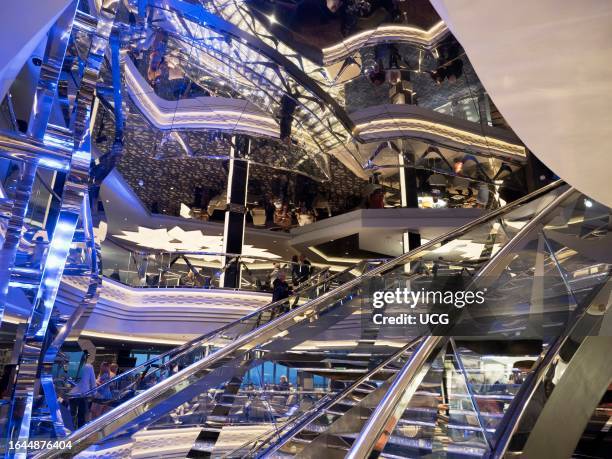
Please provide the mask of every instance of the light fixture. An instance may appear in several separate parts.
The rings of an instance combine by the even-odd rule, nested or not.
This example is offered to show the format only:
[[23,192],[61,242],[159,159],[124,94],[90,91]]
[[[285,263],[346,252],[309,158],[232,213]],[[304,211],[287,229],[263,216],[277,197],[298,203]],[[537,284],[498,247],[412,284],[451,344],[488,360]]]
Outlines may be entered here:
[[[141,247],[172,252],[180,251],[193,252],[206,252],[219,253],[223,252],[223,239],[222,235],[205,235],[199,230],[185,230],[177,226],[173,228],[169,229],[164,228],[156,229],[139,226],[137,231],[129,231],[125,230],[119,235],[115,235],[117,238],[129,241],[136,244]],[[251,256],[256,259],[256,257],[277,259],[281,257],[265,249],[259,248],[244,243],[242,251],[243,257]],[[219,260],[217,255],[190,255],[195,258],[211,261]],[[244,259],[244,261],[248,263],[253,261]]]
[[483,135],[466,130],[453,127],[439,122],[435,122],[419,119],[413,115],[393,117],[388,115],[384,118],[365,121],[357,124],[354,132],[360,135],[364,140],[371,141],[386,137],[392,132],[418,132],[425,136],[443,137],[453,142],[487,150],[494,150],[510,156],[526,157],[525,147],[517,143],[513,143]]
[[591,208],[593,206],[593,202],[591,200],[587,199],[586,200],[585,198],[584,203],[587,208]]
[[273,15],[269,15],[268,18],[271,24],[273,24],[277,23],[277,21],[274,15],[272,14]]

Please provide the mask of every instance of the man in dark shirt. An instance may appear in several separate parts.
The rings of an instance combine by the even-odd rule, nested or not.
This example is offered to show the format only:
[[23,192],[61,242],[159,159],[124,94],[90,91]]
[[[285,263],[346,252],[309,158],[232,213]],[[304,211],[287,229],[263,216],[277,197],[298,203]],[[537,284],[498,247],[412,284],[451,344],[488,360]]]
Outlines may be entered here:
[[290,292],[288,283],[286,281],[286,277],[285,273],[280,271],[277,278],[273,281],[273,285],[272,302],[275,302],[289,297]]

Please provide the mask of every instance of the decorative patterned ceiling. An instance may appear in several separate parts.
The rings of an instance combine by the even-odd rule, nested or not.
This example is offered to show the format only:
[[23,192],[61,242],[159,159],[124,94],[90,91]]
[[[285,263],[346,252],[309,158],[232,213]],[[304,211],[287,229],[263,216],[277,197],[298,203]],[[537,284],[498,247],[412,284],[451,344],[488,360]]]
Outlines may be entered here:
[[[196,188],[201,187],[209,198],[221,193],[226,188],[227,172],[223,158],[227,157],[230,145],[229,136],[209,131],[185,131],[180,134],[194,155],[188,158],[184,148],[165,133],[151,127],[132,104],[128,104],[123,155],[117,166],[118,170],[148,209],[156,207],[159,213],[179,215],[181,202],[190,206],[194,201]],[[251,150],[253,159],[260,164],[251,164],[250,171],[249,193],[260,195],[275,195],[278,183],[284,175],[312,195],[322,193],[329,196],[333,211],[345,210],[347,202],[360,197],[367,182],[354,175],[339,161],[331,157],[328,165],[330,178],[324,177],[318,168],[312,167],[313,175],[321,181],[314,180],[292,171],[292,165],[299,161],[299,153],[288,151],[285,145],[270,139],[253,138]],[[96,119],[93,138],[98,149],[103,152],[109,151],[114,137],[114,124],[110,113],[102,106]],[[296,169],[309,167],[308,161],[303,161]]]

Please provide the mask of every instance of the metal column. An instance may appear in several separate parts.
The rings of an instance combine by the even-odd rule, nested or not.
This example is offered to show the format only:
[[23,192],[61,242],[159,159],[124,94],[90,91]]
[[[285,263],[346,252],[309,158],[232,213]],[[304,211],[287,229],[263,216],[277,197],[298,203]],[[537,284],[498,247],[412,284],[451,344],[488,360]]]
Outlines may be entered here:
[[[404,148],[398,153],[398,157],[400,180],[401,202],[402,207],[413,208],[418,208],[418,196],[417,177],[415,167],[415,153],[407,150],[404,144]],[[403,234],[403,249],[404,253],[414,249],[421,245],[421,238],[419,232],[407,230]]]
[[[58,312],[55,307],[55,300],[70,248],[79,224],[84,228],[85,238],[90,235],[88,247],[92,273],[87,298],[94,301],[99,281],[97,256],[91,250],[94,241],[88,197],[89,168],[91,159],[90,136],[90,116],[98,76],[118,6],[118,0],[104,0],[95,32],[91,37],[91,43],[79,87],[70,128],[72,135],[68,132],[53,133],[57,141],[72,144],[72,154],[70,158],[70,168],[63,191],[61,206],[36,293],[26,332],[13,392],[7,439],[27,442],[31,435],[30,424],[34,399],[38,393],[38,381],[41,381],[56,436],[62,437],[65,433],[57,404],[53,382],[48,370],[52,364],[44,365],[53,360],[76,317],[63,324],[56,337],[50,335],[50,324]],[[10,456],[25,457],[27,453],[25,446],[6,453]],[[59,36],[67,41],[74,21],[70,20],[70,28],[61,30]],[[44,133],[47,129],[47,121],[43,125],[35,126]],[[61,69],[63,58],[55,64]]]
[[[223,253],[241,255],[244,237],[246,210],[246,204],[249,169],[248,157],[250,148],[250,139],[243,135],[237,135],[232,138],[232,145],[230,153],[227,192],[227,202],[223,240]],[[221,286],[227,288],[236,288],[240,287],[241,271],[240,260],[236,257],[224,257],[223,262],[224,270],[221,280]]]

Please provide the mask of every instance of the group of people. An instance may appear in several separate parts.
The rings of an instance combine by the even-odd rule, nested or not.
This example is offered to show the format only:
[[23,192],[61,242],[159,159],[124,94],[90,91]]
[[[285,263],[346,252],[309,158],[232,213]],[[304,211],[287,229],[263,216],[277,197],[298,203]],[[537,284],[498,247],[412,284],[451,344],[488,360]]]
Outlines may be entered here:
[[[70,409],[75,428],[79,428],[91,419],[95,419],[110,409],[109,405],[102,403],[106,400],[110,400],[112,397],[111,389],[106,383],[117,376],[118,372],[118,364],[104,361],[100,363],[98,375],[96,378],[94,367],[90,361],[89,353],[85,350],[85,362],[80,369],[79,375],[77,375],[78,381],[69,393],[70,397]],[[89,393],[100,386],[102,386],[91,399],[84,395]]]
[[298,206],[291,210],[288,203],[284,203],[277,206],[275,204],[275,209],[273,217],[273,223],[277,226],[286,231],[297,224],[299,226],[304,226],[315,222],[319,214],[315,208],[307,206],[303,201]]
[[300,254],[299,256],[295,255],[292,257],[291,268],[292,285],[291,287],[287,281],[287,277],[286,273],[281,267],[279,263],[274,263],[274,268],[270,276],[272,292],[272,303],[289,297],[292,292],[292,288],[298,288],[303,283],[309,279],[312,273],[312,263],[306,258],[304,254]]

